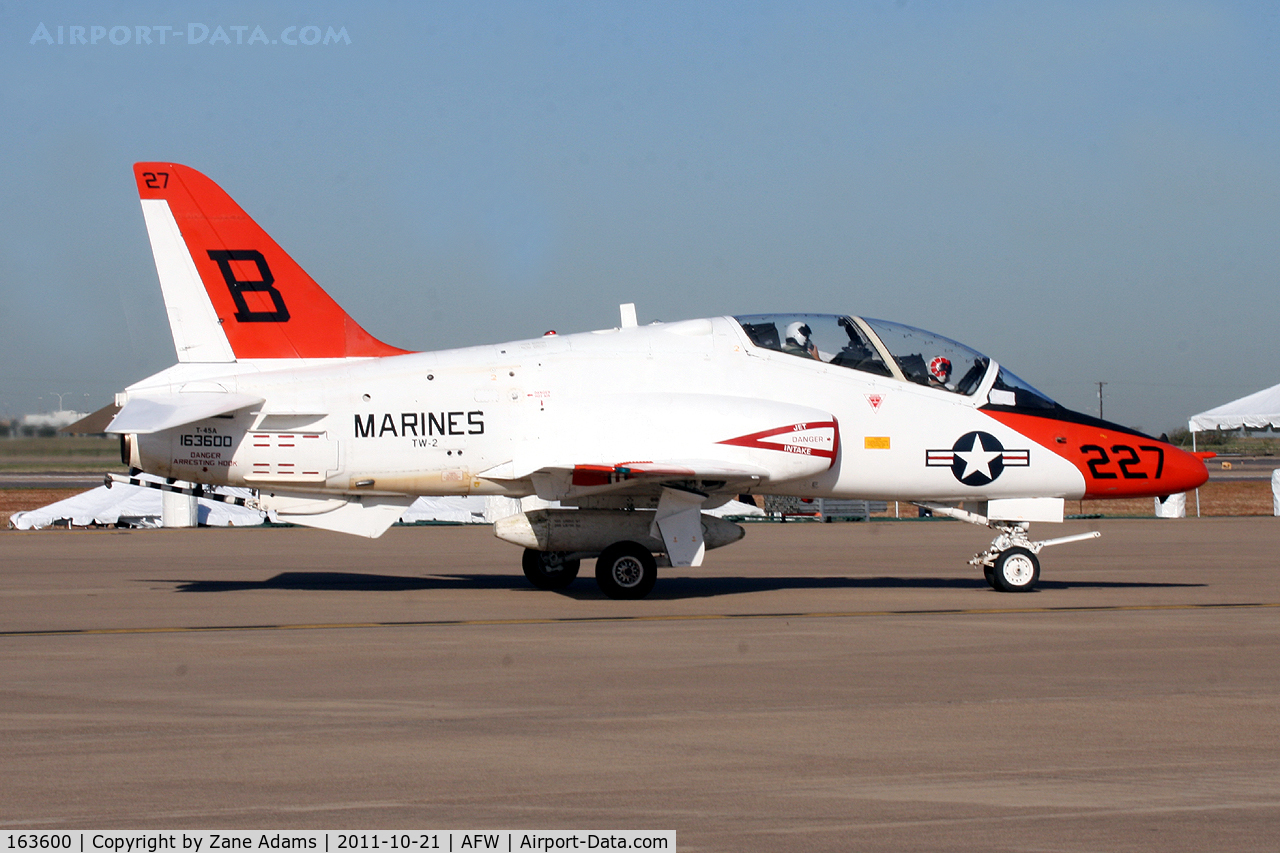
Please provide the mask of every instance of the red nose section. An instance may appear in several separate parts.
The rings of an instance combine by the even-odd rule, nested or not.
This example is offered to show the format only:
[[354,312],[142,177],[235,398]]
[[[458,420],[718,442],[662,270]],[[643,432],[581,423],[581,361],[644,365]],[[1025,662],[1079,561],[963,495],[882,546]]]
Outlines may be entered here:
[[1208,479],[1207,469],[1200,458],[1169,444],[1096,419],[1081,416],[1078,421],[997,410],[983,410],[990,416],[1070,461],[1080,470],[1086,484],[1084,497],[1095,499],[1163,496],[1196,489]]

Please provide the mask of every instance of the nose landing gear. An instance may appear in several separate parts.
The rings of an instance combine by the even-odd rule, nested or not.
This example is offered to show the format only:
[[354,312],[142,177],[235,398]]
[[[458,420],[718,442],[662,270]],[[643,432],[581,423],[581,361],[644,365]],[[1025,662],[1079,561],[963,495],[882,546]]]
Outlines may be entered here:
[[1038,554],[1045,547],[1101,537],[1101,532],[1093,531],[1045,540],[1033,541],[1027,535],[1029,528],[1029,522],[993,521],[985,516],[943,504],[919,503],[938,515],[943,515],[993,529],[998,532],[989,547],[969,560],[970,565],[982,568],[987,583],[998,592],[1027,592],[1033,590],[1039,579],[1040,569]]
[[[1033,589],[1039,577],[1040,568],[1038,558],[1030,549],[1022,547],[1012,547],[995,554],[994,558],[989,558],[989,562],[978,562],[982,566],[987,583],[995,590],[1003,592],[1024,592]],[[977,561],[977,556],[970,563]]]

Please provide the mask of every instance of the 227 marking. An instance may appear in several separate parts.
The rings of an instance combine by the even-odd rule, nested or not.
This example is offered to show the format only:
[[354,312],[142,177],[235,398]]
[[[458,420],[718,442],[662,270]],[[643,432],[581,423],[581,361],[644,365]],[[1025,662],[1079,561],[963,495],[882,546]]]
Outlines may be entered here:
[[1134,470],[1134,466],[1141,465],[1142,461],[1138,451],[1156,454],[1156,468],[1153,479],[1160,479],[1163,471],[1164,457],[1164,449],[1158,446],[1142,445],[1135,449],[1128,445],[1116,444],[1109,449],[1118,456],[1114,462],[1121,474],[1103,468],[1113,463],[1106,449],[1098,445],[1081,445],[1081,453],[1091,454],[1086,463],[1094,479],[1116,479],[1120,477],[1127,479],[1150,479],[1146,472]]

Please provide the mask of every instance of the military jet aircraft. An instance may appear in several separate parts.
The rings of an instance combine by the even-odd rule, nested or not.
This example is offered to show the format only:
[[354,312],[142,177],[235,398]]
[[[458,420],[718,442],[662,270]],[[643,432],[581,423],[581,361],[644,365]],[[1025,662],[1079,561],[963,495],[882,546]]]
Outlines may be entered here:
[[853,315],[776,313],[718,317],[639,325],[633,305],[623,305],[618,328],[433,352],[410,352],[381,342],[360,327],[213,181],[185,165],[136,163],[135,176],[179,363],[120,392],[108,431],[121,435],[122,456],[131,469],[169,479],[167,488],[189,491],[234,484],[258,491],[251,504],[298,524],[377,538],[421,495],[535,496],[557,505],[518,513],[496,523],[495,535],[524,548],[523,571],[537,588],[560,589],[575,580],[582,559],[595,558],[598,587],[613,599],[643,598],[654,587],[658,566],[699,566],[706,551],[741,539],[742,527],[704,513],[741,494],[902,500],[995,530],[994,542],[971,560],[997,591],[1026,591],[1037,583],[1041,548],[1098,535],[1090,533],[1033,542],[1029,522],[1062,522],[1065,500],[1168,495],[1193,489],[1208,479],[1203,459],[1139,432],[1064,408],[991,358],[954,340],[900,323]]

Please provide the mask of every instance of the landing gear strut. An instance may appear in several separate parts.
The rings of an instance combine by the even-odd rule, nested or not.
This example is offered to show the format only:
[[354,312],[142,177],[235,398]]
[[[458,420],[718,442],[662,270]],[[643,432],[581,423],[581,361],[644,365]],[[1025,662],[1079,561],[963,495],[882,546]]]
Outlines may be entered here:
[[998,532],[989,547],[969,560],[970,565],[982,568],[987,583],[998,592],[1027,592],[1033,590],[1039,579],[1040,569],[1038,554],[1044,547],[1100,537],[1100,532],[1094,531],[1046,540],[1032,541],[1028,536],[1029,522],[994,521],[982,515],[942,504],[920,503],[934,513],[988,527]]

